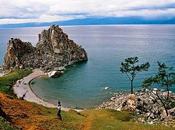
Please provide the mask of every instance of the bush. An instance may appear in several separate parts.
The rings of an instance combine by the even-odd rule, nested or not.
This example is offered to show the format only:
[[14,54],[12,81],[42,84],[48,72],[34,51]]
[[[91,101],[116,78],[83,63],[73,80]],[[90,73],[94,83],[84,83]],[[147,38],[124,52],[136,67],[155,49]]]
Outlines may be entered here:
[[11,126],[9,122],[8,122],[3,118],[0,116],[0,130],[17,130],[17,129]]
[[21,79],[26,76],[30,74],[31,72],[32,74],[32,70],[30,69],[18,69],[14,71],[9,73],[9,74],[6,75],[2,77],[0,77],[0,92],[3,92],[9,94],[13,94],[13,93],[12,89],[11,89],[14,84],[17,80]]

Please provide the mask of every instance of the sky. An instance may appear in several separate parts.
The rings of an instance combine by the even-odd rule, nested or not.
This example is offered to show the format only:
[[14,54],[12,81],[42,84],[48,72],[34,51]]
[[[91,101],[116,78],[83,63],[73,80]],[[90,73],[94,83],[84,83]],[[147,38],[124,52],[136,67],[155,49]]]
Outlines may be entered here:
[[111,17],[116,18],[125,18],[129,17],[130,18],[139,17],[146,20],[167,19],[175,18],[175,0],[0,0],[0,25],[8,24],[35,23],[53,22],[58,21],[66,21],[78,19],[97,18],[111,18]]

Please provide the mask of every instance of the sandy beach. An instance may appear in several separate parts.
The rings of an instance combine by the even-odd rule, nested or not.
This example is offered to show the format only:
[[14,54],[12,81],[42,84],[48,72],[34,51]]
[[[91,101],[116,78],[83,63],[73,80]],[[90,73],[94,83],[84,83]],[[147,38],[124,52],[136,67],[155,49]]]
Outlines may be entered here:
[[[41,76],[47,76],[47,74],[42,71],[38,69],[36,69],[32,71],[34,72],[29,75],[20,80],[19,79],[13,87],[14,93],[18,96],[16,97],[20,98],[24,96],[24,100],[28,100],[27,101],[36,103],[42,105],[46,107],[52,108],[56,108],[56,105],[50,103],[43,100],[34,93],[30,87],[30,82],[34,79]],[[62,108],[62,110],[67,111],[70,109],[68,108]]]
[[4,73],[0,73],[0,77],[4,76]]

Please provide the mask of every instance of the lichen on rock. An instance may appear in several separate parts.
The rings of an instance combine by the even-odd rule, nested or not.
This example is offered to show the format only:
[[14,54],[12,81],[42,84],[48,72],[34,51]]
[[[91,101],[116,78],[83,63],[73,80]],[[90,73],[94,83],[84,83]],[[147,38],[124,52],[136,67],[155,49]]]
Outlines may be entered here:
[[6,70],[16,68],[39,68],[47,72],[50,71],[54,70],[55,67],[65,67],[74,63],[82,61],[86,61],[88,60],[86,51],[72,40],[69,39],[67,34],[63,32],[63,30],[58,26],[53,25],[47,30],[43,30],[39,35],[39,40],[35,47],[33,47],[31,43],[27,42],[23,42],[19,39],[15,39],[11,38],[9,41],[7,51],[5,55],[4,60],[3,68]]

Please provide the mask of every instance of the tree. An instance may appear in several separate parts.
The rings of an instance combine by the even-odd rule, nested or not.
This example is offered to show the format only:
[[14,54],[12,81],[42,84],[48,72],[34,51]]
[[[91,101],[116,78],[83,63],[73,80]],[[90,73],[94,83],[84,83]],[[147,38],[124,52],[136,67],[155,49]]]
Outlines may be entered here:
[[173,67],[169,67],[164,63],[162,63],[158,62],[158,66],[159,66],[158,70],[158,74],[155,76],[158,78],[156,83],[160,83],[162,87],[165,87],[165,89],[167,92],[167,100],[169,97],[170,86],[171,88],[174,83],[175,85],[175,72],[173,72]]
[[140,72],[144,71],[148,71],[148,69],[150,66],[149,62],[147,62],[143,64],[138,65],[139,59],[138,61],[138,57],[129,57],[131,58],[127,58],[124,60],[125,61],[121,63],[120,71],[123,73],[125,73],[130,81],[131,93],[132,95],[133,93],[133,86],[134,88],[133,83],[137,73]]
[[145,87],[149,86],[150,88],[150,86],[154,87],[151,85],[155,84],[160,87],[164,88],[166,90],[167,94],[167,99],[169,98],[169,94],[170,88],[171,87],[175,84],[175,72],[173,71],[173,67],[169,67],[164,63],[157,62],[158,64],[158,70],[157,74],[151,77],[144,80],[143,84]]
[[167,93],[166,97],[162,94],[157,92],[153,94],[157,96],[157,97],[160,101],[166,112],[166,113],[168,117],[168,108],[170,107],[171,103],[169,100],[170,95],[169,94],[170,87],[175,84],[175,72],[173,72],[173,67],[169,67],[164,63],[162,63],[158,62],[158,71],[156,75],[155,73],[155,75],[145,79],[143,82],[143,87],[151,89],[153,87],[164,88]]

